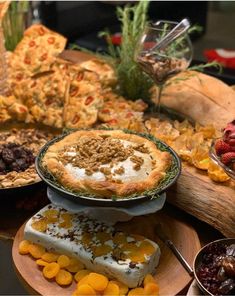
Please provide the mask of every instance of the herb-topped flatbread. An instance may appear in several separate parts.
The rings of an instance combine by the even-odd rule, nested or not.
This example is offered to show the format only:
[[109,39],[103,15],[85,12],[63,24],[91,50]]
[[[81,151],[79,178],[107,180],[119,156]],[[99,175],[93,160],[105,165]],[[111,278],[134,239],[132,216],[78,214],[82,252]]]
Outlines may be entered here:
[[64,123],[66,127],[71,128],[77,128],[86,126],[86,127],[90,126],[96,122],[98,117],[98,110],[103,106],[103,100],[101,84],[97,75],[93,72],[85,70],[80,67],[76,65],[70,65],[68,71],[70,79],[70,85],[68,95],[64,107],[63,115],[64,119]]
[[52,64],[55,60],[55,57],[59,55],[64,49],[67,41],[66,38],[59,34],[48,29],[40,24],[36,24],[27,29],[24,33],[24,37],[17,46],[12,56],[11,57],[10,64],[13,69],[23,71],[29,75],[29,76],[33,76],[38,73],[44,72],[50,70]]

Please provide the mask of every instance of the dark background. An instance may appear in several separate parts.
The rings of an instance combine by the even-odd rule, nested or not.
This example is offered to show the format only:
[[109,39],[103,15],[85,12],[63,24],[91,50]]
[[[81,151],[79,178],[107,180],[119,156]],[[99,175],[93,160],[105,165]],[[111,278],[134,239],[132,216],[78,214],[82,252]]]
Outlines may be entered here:
[[[105,43],[97,37],[98,32],[108,27],[112,33],[120,31],[119,21],[117,20],[116,13],[116,5],[107,1],[79,1],[75,2],[71,1],[42,1],[39,7],[41,21],[47,26],[66,36],[69,40],[70,43],[75,43],[93,50],[100,49],[105,49]],[[208,2],[184,1],[171,1],[167,2],[161,1],[151,1],[149,9],[149,19],[154,20],[164,19],[169,20],[178,21],[185,17],[189,18],[192,24],[200,24],[206,31],[206,21],[208,5]],[[195,38],[198,36],[192,36]]]
[[[108,28],[113,33],[120,32],[120,25],[116,15],[116,6],[128,3],[124,1],[37,1],[39,15],[40,21],[50,28],[62,34],[68,38],[68,45],[75,44],[93,51],[106,51],[106,44],[104,40],[98,37],[98,33],[103,30]],[[194,58],[192,64],[199,64],[207,61],[203,54],[204,50],[210,48],[223,48],[235,50],[234,37],[235,39],[235,2],[227,1],[151,1],[149,9],[149,19],[153,21],[163,19],[175,21],[179,21],[185,17],[189,18],[192,24],[197,24],[203,26],[203,31],[190,36],[193,42],[194,50]],[[223,73],[218,73],[218,69],[211,68],[204,71],[206,73],[217,77],[229,84],[235,84],[235,70],[227,69],[223,69]]]

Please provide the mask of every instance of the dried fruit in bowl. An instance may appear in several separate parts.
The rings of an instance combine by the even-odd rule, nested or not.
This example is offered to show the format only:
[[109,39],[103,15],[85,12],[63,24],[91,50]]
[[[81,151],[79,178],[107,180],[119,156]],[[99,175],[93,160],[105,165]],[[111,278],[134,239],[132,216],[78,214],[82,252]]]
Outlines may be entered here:
[[219,165],[215,164],[214,162],[210,160],[209,162],[208,171],[208,175],[210,178],[211,179],[216,182],[225,182],[229,180],[230,178]]

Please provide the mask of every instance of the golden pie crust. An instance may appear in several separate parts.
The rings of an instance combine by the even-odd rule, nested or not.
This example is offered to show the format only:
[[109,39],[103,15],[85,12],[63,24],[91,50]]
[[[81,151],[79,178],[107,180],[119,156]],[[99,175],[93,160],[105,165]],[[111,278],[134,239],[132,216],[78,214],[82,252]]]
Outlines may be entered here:
[[[65,188],[75,192],[81,192],[93,194],[97,197],[108,198],[117,197],[122,198],[156,188],[159,183],[165,176],[172,162],[171,153],[159,150],[153,142],[137,135],[126,133],[121,130],[80,130],[66,136],[62,139],[50,146],[42,158],[42,167],[46,170]],[[81,168],[81,156],[87,151],[89,155],[87,162],[94,157],[95,152],[98,160],[101,155],[98,151],[102,151],[102,145],[106,150],[102,154],[107,154],[107,158],[111,156],[112,160],[108,163],[102,162],[104,164],[98,167],[97,163],[87,169]],[[126,155],[130,155],[120,161],[115,162],[115,155]],[[100,147],[96,145],[94,151],[91,147],[92,143],[103,143]],[[115,144],[118,149],[112,154]],[[76,164],[76,157],[80,158]],[[110,148],[105,146],[110,143]],[[87,145],[86,150],[86,143],[91,143]],[[82,147],[82,151],[78,149]]]

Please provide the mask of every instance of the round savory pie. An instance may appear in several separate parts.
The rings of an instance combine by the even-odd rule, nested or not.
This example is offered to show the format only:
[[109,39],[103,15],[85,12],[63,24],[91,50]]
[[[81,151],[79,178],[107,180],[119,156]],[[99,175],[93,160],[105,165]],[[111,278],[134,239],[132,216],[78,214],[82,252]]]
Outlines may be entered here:
[[141,136],[127,133],[120,130],[81,130],[70,134],[50,146],[46,151],[42,159],[42,167],[50,173],[57,181],[62,186],[72,191],[90,193],[98,197],[108,198],[117,197],[125,197],[155,188],[164,177],[172,162],[172,158],[171,153],[159,150],[153,142]]

